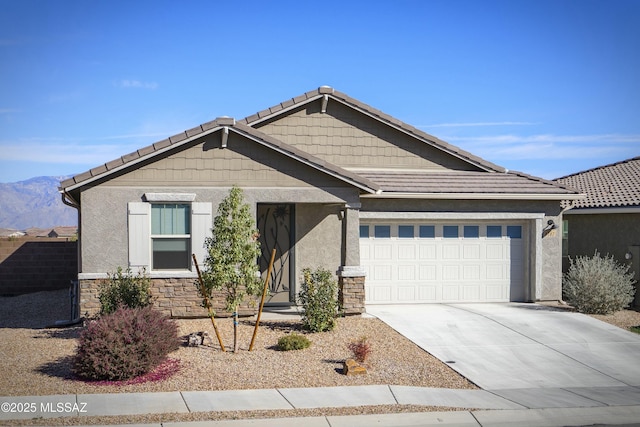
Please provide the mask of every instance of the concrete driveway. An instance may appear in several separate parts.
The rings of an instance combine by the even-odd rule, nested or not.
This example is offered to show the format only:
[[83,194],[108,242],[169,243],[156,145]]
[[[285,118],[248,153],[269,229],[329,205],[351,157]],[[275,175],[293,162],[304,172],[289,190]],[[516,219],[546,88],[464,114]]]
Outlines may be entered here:
[[[577,389],[613,393],[617,390],[635,402],[640,401],[640,336],[581,314],[534,304],[508,303],[484,304],[440,304],[367,306],[367,312],[377,317],[464,376],[485,390],[511,390],[511,396],[518,389]],[[546,390],[547,396],[553,401],[551,390]]]

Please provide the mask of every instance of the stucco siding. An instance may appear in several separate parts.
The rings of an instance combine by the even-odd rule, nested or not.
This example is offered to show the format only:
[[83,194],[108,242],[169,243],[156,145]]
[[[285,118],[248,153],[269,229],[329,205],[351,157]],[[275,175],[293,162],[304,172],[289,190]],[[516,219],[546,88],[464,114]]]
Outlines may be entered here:
[[320,111],[321,102],[318,101],[277,120],[259,125],[259,130],[327,161],[346,168],[403,168],[477,170],[467,163],[427,144],[420,142],[408,135],[381,123],[336,101],[329,101],[326,113]]
[[335,273],[341,265],[342,229],[342,221],[339,216],[339,205],[320,206],[313,204],[297,204],[296,209],[296,282],[300,283],[302,269],[307,268],[314,269],[320,267],[327,269]]
[[[625,262],[625,255],[630,245],[640,245],[640,214],[636,213],[594,214],[575,214],[567,213],[563,218],[568,221],[568,255],[573,258],[580,256],[593,256],[596,250],[603,255],[610,254],[619,262]],[[633,260],[636,266],[640,261]]]
[[[87,189],[82,194],[83,214],[81,220],[81,235],[82,239],[80,273],[105,273],[114,271],[119,266],[126,268],[128,261],[127,203],[143,201],[145,193],[196,193],[195,202],[212,202],[212,216],[216,215],[218,204],[228,195],[229,187],[210,188],[174,187],[116,187],[103,185]],[[319,204],[336,204],[328,209],[332,212],[336,210],[338,205],[346,203],[353,203],[358,200],[358,191],[352,188],[264,188],[251,187],[243,189],[246,201],[255,215],[257,203],[315,203],[302,212],[311,212],[302,223],[303,236],[308,235],[312,246],[310,252],[316,251],[315,242],[322,239],[336,241],[339,263],[340,245],[339,234],[333,235],[333,228],[328,228],[324,222],[329,214]],[[315,218],[320,222],[318,234],[313,230]],[[317,259],[312,255],[307,256],[307,260]]]

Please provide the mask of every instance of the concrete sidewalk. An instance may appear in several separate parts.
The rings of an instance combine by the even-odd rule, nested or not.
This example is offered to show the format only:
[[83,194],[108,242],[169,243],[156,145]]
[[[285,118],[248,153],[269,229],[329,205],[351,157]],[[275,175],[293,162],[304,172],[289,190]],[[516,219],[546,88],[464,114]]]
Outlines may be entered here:
[[628,424],[640,421],[640,387],[612,387],[581,389],[533,389],[497,391],[448,389],[377,385],[371,386],[216,391],[201,391],[154,393],[85,394],[73,395],[1,397],[0,420],[88,416],[106,416],[223,411],[286,410],[305,408],[324,408],[406,404],[475,409],[451,412],[349,416],[339,416],[253,420],[162,423],[162,426],[186,426],[192,427],[249,425],[256,426],[292,426],[304,423],[306,427],[321,426],[366,426],[374,424],[380,426],[443,425],[532,425],[551,426],[555,425]]

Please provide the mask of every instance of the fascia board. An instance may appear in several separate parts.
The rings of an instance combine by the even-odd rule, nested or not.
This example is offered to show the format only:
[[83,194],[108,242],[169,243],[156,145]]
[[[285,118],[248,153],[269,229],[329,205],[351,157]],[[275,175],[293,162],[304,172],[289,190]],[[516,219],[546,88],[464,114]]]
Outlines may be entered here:
[[591,208],[575,208],[575,207],[564,212],[564,215],[577,215],[588,214],[592,215],[597,214],[636,214],[640,213],[640,207],[637,206],[633,207],[613,207]]
[[577,195],[555,194],[500,193],[412,193],[384,192],[384,191],[379,194],[367,194],[361,195],[362,198],[397,199],[432,199],[475,200],[567,200],[575,200],[584,199],[586,196],[582,194]]
[[447,220],[527,220],[544,219],[545,213],[501,212],[398,212],[381,212],[359,211],[359,218],[367,220]]
[[109,175],[130,167],[144,161],[168,151],[172,150],[176,148],[213,133],[225,127],[226,126],[217,126],[175,143],[154,151],[146,155],[122,164],[101,174],[92,177],[68,187],[61,189],[60,192],[65,191],[70,191],[84,186]]

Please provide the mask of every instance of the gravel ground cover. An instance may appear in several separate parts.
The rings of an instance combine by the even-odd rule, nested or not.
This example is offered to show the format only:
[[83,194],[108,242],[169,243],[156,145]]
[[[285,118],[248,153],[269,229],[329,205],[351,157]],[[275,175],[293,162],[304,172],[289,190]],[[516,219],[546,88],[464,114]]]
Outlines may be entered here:
[[[377,319],[356,317],[341,318],[335,331],[306,335],[312,342],[312,347],[300,351],[282,352],[275,349],[278,338],[290,332],[305,333],[297,320],[266,320],[261,323],[254,351],[247,352],[255,322],[249,319],[242,320],[239,326],[241,350],[238,354],[220,351],[211,323],[208,319],[177,320],[181,336],[195,332],[208,331],[212,344],[196,347],[183,347],[169,356],[179,362],[179,371],[164,380],[139,384],[97,385],[75,379],[71,371],[71,359],[81,327],[49,328],[56,321],[70,317],[67,290],[0,298],[0,396],[208,390],[338,386],[384,384],[473,389],[475,385]],[[85,417],[19,421],[10,421],[10,425],[52,425],[137,423],[173,421],[337,415],[427,411],[456,409],[408,405],[350,408],[325,408],[318,410],[260,411],[151,415],[128,417]],[[347,347],[348,343],[365,335],[373,345],[368,375],[347,377],[341,373],[342,362],[351,355]],[[640,312],[624,310],[613,315],[593,317],[625,329],[640,324]],[[227,350],[232,347],[232,319],[218,319],[217,323]]]

